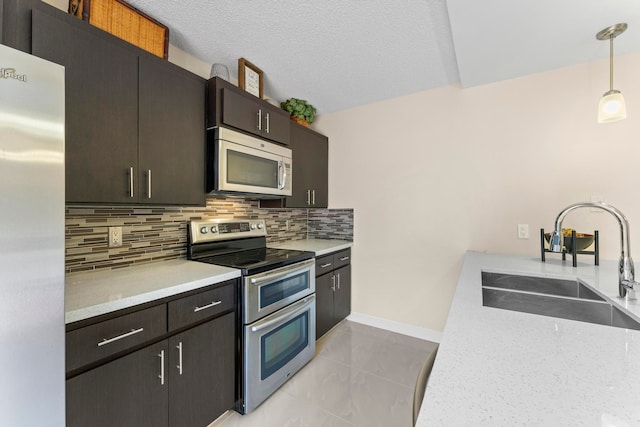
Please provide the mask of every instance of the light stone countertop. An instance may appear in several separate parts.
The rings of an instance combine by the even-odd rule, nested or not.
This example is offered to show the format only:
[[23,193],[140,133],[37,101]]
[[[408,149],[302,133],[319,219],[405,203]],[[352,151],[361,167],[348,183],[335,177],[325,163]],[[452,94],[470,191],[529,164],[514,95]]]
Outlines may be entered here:
[[537,258],[467,252],[465,257],[438,353],[416,427],[451,426],[640,426],[640,331],[536,315],[482,306],[481,271],[500,272],[564,278],[579,278],[620,306],[640,317],[639,302],[626,302],[618,298],[617,261],[601,261],[601,266],[594,266],[592,257],[578,257],[578,268],[572,268],[570,259],[563,264],[559,257],[548,256],[545,264]]
[[328,254],[334,252],[350,248],[353,246],[353,242],[342,240],[318,239],[305,239],[301,240],[292,240],[280,243],[272,244],[267,245],[270,247],[279,249],[300,250],[304,251],[315,252],[316,257]]
[[119,269],[93,271],[67,274],[65,278],[65,324],[70,323],[160,299],[239,277],[240,270],[187,260],[172,260]]

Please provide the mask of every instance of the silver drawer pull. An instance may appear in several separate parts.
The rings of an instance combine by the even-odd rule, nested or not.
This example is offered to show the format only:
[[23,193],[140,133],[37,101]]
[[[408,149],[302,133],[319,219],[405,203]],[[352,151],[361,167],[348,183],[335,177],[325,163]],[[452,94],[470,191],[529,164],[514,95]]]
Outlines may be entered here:
[[210,308],[218,305],[222,303],[222,301],[216,301],[211,303],[200,307],[196,307],[194,310],[194,312],[198,312],[202,310]]
[[117,336],[109,339],[104,339],[96,345],[99,347],[119,340],[133,335],[138,333],[143,332],[144,328],[141,328],[137,329],[133,329],[129,332]]
[[158,376],[161,385],[164,385],[165,381],[165,354],[164,350],[160,350],[162,351],[157,355],[160,359],[161,367],[160,373]]
[[333,264],[331,263],[325,263],[327,264],[323,264],[319,267],[323,268],[326,268],[331,266]]
[[345,261],[350,259],[350,257],[348,256],[343,257],[339,258],[340,261]]
[[179,376],[183,374],[183,346],[182,342],[179,342],[178,346],[175,347],[178,349],[178,359],[179,359],[177,367],[179,372]]

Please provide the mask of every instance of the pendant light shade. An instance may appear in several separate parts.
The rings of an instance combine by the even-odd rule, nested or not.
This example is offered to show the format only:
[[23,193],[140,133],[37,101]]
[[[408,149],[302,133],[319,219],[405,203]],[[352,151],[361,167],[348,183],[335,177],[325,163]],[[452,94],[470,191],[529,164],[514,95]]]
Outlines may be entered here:
[[600,100],[598,112],[598,123],[605,123],[617,121],[626,118],[626,107],[624,98],[620,92],[621,91],[613,90],[605,93]]
[[603,94],[599,104],[598,115],[598,123],[607,123],[617,121],[626,118],[626,107],[624,98],[620,91],[613,89],[613,39],[627,29],[627,23],[620,23],[604,29],[597,33],[596,38],[599,40],[609,40],[610,44],[610,90]]

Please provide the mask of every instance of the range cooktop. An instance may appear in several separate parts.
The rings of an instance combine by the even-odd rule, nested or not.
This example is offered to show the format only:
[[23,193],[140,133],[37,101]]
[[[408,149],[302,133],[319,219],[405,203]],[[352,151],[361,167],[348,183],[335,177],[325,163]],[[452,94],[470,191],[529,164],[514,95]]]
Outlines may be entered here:
[[302,251],[270,248],[266,248],[266,226],[264,220],[215,219],[217,220],[208,220],[192,221],[189,226],[188,258],[197,261],[233,268],[241,269],[243,275],[250,275],[277,268],[313,258],[315,253]]

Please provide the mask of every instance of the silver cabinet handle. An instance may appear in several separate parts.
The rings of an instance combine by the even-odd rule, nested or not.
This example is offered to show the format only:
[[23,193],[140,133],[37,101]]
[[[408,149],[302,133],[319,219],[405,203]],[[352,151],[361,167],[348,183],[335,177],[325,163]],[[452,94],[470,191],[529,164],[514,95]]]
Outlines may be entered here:
[[140,328],[138,329],[133,329],[129,332],[113,337],[108,339],[104,338],[101,342],[97,343],[97,346],[100,347],[104,345],[109,344],[127,337],[134,335],[138,333],[143,332],[144,328]]
[[148,180],[147,185],[147,198],[150,199],[152,198],[152,172],[150,168],[147,172],[147,176]]
[[332,284],[331,288],[334,293],[336,290],[336,276],[334,275],[332,275]]
[[265,128],[267,135],[270,131],[270,115],[268,112],[266,115],[266,130]]
[[182,342],[178,342],[180,343],[175,347],[178,349],[178,364],[176,367],[178,368],[179,374],[180,375],[182,375],[183,371],[183,356],[182,358],[183,353],[182,351],[183,349]]
[[315,204],[315,190],[312,190],[312,202],[311,204],[315,206],[316,202]]
[[262,131],[262,113],[261,109],[259,109],[257,115],[257,129],[260,131]]
[[343,257],[339,258],[340,261],[345,261],[350,259],[350,257],[348,256]]
[[326,268],[331,266],[333,264],[331,263],[325,263],[327,264],[323,264],[319,267],[323,268]]
[[129,189],[130,197],[133,198],[134,198],[134,169],[133,167],[129,167]]
[[203,310],[216,306],[222,303],[222,302],[220,299],[219,301],[215,301],[203,306],[197,307],[194,308],[194,313]]
[[159,376],[158,377],[161,381],[160,380],[161,385],[164,385],[165,379],[165,371],[164,364],[165,366],[164,359],[165,359],[164,350],[162,350],[158,356],[159,358],[160,356],[161,364],[161,371]]
[[337,289],[340,290],[340,273],[338,273],[337,276]]
[[310,205],[311,203],[311,190],[307,190],[307,205]]

